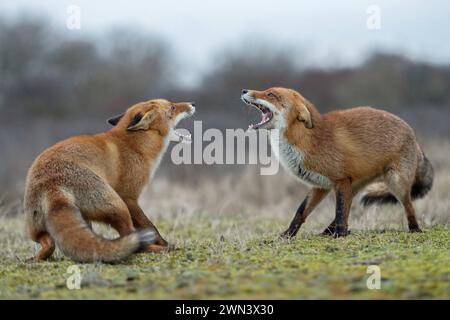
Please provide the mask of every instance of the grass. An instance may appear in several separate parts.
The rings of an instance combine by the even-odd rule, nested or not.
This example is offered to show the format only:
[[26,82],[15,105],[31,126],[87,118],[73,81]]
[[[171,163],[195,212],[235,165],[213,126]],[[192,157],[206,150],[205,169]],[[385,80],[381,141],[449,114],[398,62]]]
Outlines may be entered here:
[[[0,247],[5,249],[0,256],[0,298],[24,299],[73,298],[175,299],[218,298],[249,299],[357,299],[362,298],[375,299],[418,299],[427,298],[450,299],[450,225],[441,225],[426,229],[424,233],[410,234],[402,230],[375,231],[365,230],[355,230],[346,238],[334,239],[314,234],[307,228],[293,240],[278,240],[277,235],[287,223],[285,219],[239,215],[231,217],[223,215],[218,217],[200,213],[182,224],[176,219],[158,221],[161,230],[182,248],[178,251],[162,254],[138,254],[119,264],[80,264],[82,279],[80,290],[69,290],[66,286],[68,267],[75,264],[58,253],[49,262],[25,262],[36,250],[33,244],[22,236],[20,219],[1,219]],[[365,284],[369,275],[366,271],[369,265],[379,265],[381,272],[381,290],[369,290]]]
[[[50,261],[39,263],[26,262],[38,248],[24,235],[23,222],[16,205],[0,206],[0,298],[27,299],[65,298],[190,299],[198,298],[267,299],[356,299],[360,298],[401,299],[450,299],[450,201],[448,194],[450,184],[449,141],[442,140],[427,144],[426,151],[435,167],[435,178],[432,191],[425,198],[414,203],[423,234],[408,234],[404,212],[400,206],[387,206],[364,209],[354,201],[350,217],[351,235],[345,238],[334,239],[317,235],[333,220],[334,202],[331,195],[311,214],[295,239],[288,241],[279,240],[278,235],[288,224],[296,208],[303,199],[306,189],[283,170],[275,176],[260,176],[258,170],[250,166],[240,174],[205,179],[187,179],[185,183],[158,177],[141,197],[141,204],[166,238],[182,249],[164,254],[138,254],[116,265],[96,264],[79,265],[82,276],[81,290],[69,290],[66,285],[68,268],[75,264],[57,252]],[[381,271],[381,290],[369,290],[366,285],[368,265],[378,265]],[[194,169],[183,166],[186,174]],[[99,232],[111,233],[100,227]]]

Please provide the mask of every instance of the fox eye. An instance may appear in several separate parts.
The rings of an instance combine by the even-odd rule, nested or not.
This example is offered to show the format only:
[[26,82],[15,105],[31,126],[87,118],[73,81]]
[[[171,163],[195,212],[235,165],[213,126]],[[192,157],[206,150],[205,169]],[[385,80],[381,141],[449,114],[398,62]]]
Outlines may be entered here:
[[171,107],[171,111],[175,111],[176,108],[173,104]]
[[266,94],[268,95],[266,96],[270,97],[274,97],[274,94],[271,92],[270,92]]

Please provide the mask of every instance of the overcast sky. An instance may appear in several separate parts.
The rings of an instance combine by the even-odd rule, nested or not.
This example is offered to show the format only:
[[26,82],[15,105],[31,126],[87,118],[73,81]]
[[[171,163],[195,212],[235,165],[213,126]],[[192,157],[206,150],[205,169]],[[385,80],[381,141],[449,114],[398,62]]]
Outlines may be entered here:
[[[113,26],[127,26],[144,29],[159,35],[170,43],[180,62],[188,79],[209,67],[216,51],[224,47],[235,47],[257,40],[283,49],[286,45],[300,48],[306,55],[297,57],[297,60],[327,66],[358,63],[372,50],[380,49],[403,53],[413,58],[440,63],[450,63],[450,1],[391,0],[383,1],[350,0],[310,1],[288,0],[237,0],[217,1],[195,0],[121,0],[117,1],[61,0],[0,0],[0,12],[9,16],[17,15],[25,12],[38,13],[49,17],[54,25],[67,32],[75,33],[79,36],[100,34]],[[71,31],[66,29],[66,10],[69,5],[78,5],[81,10],[81,30]],[[370,5],[376,5],[381,11],[381,28],[377,30],[369,30],[365,24],[369,16],[367,10]]]

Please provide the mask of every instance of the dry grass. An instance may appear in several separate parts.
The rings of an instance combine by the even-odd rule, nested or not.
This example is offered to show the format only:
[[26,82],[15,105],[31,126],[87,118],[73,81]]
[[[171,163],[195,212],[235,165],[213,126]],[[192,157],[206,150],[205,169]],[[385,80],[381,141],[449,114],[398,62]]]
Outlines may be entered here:
[[[425,149],[436,170],[434,187],[429,195],[415,203],[420,224],[427,231],[419,235],[408,234],[404,213],[399,206],[376,207],[365,210],[355,201],[352,207],[350,227],[354,232],[348,238],[335,240],[315,235],[329,224],[334,214],[333,196],[329,196],[308,219],[295,241],[276,240],[278,235],[288,224],[307,191],[304,187],[283,171],[274,176],[260,176],[256,167],[248,168],[238,175],[230,175],[219,178],[207,178],[194,184],[175,184],[159,176],[142,196],[141,203],[147,213],[170,241],[183,248],[178,252],[160,255],[141,254],[119,265],[83,264],[83,290],[71,291],[65,288],[66,270],[72,263],[58,252],[51,261],[42,264],[25,262],[38,248],[24,236],[22,218],[5,217],[14,207],[1,207],[4,213],[0,219],[0,298],[269,298],[450,298],[450,240],[449,236],[450,202],[448,195],[450,180],[449,141],[425,144]],[[367,264],[379,264],[384,272],[383,289],[377,292],[365,289],[366,270]],[[101,227],[100,232],[110,233]]]
[[[200,212],[207,213],[218,219],[226,218],[227,215],[240,215],[263,218],[275,218],[289,222],[298,206],[302,201],[309,189],[300,183],[281,168],[278,174],[271,176],[259,176],[259,168],[255,166],[250,166],[242,172],[218,178],[208,178],[192,183],[174,184],[163,177],[157,177],[144,193],[141,202],[148,215],[159,219],[168,218],[191,219]],[[435,169],[434,185],[432,191],[423,199],[418,200],[414,203],[419,221],[426,227],[450,223],[450,198],[447,193],[450,188],[450,141],[443,140],[438,142],[428,141],[422,144]],[[393,228],[406,229],[406,221],[402,208],[398,206],[387,206],[364,209],[359,204],[359,198],[355,198],[352,207],[350,222],[351,228],[359,230]],[[327,226],[334,216],[334,197],[330,194],[310,216],[303,229],[316,232]]]

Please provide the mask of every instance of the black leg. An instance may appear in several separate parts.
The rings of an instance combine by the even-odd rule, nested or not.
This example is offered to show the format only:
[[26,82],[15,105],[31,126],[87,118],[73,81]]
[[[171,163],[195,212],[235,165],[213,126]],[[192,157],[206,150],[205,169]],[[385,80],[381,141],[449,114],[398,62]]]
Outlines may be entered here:
[[352,193],[351,184],[350,180],[345,180],[340,182],[337,186],[336,191],[336,206],[335,227],[335,231],[334,236],[339,237],[348,235],[348,219],[350,207],[353,195]]
[[301,226],[305,221],[308,216],[321,201],[324,197],[328,194],[329,190],[323,189],[313,188],[308,194],[297,210],[296,213],[287,230],[281,234],[281,237],[286,238],[290,238],[295,236],[299,230]]
[[300,228],[301,224],[303,223],[305,219],[303,216],[308,201],[308,197],[307,196],[298,208],[294,217],[290,224],[288,229],[280,235],[284,238],[290,238],[295,236]]
[[334,235],[336,228],[336,220],[332,220],[334,221],[322,232],[322,235],[328,235],[326,236]]
[[335,218],[336,223],[335,232],[335,236],[338,237],[347,235],[347,229],[344,216],[344,206],[342,193],[338,190],[336,193],[336,220]]

